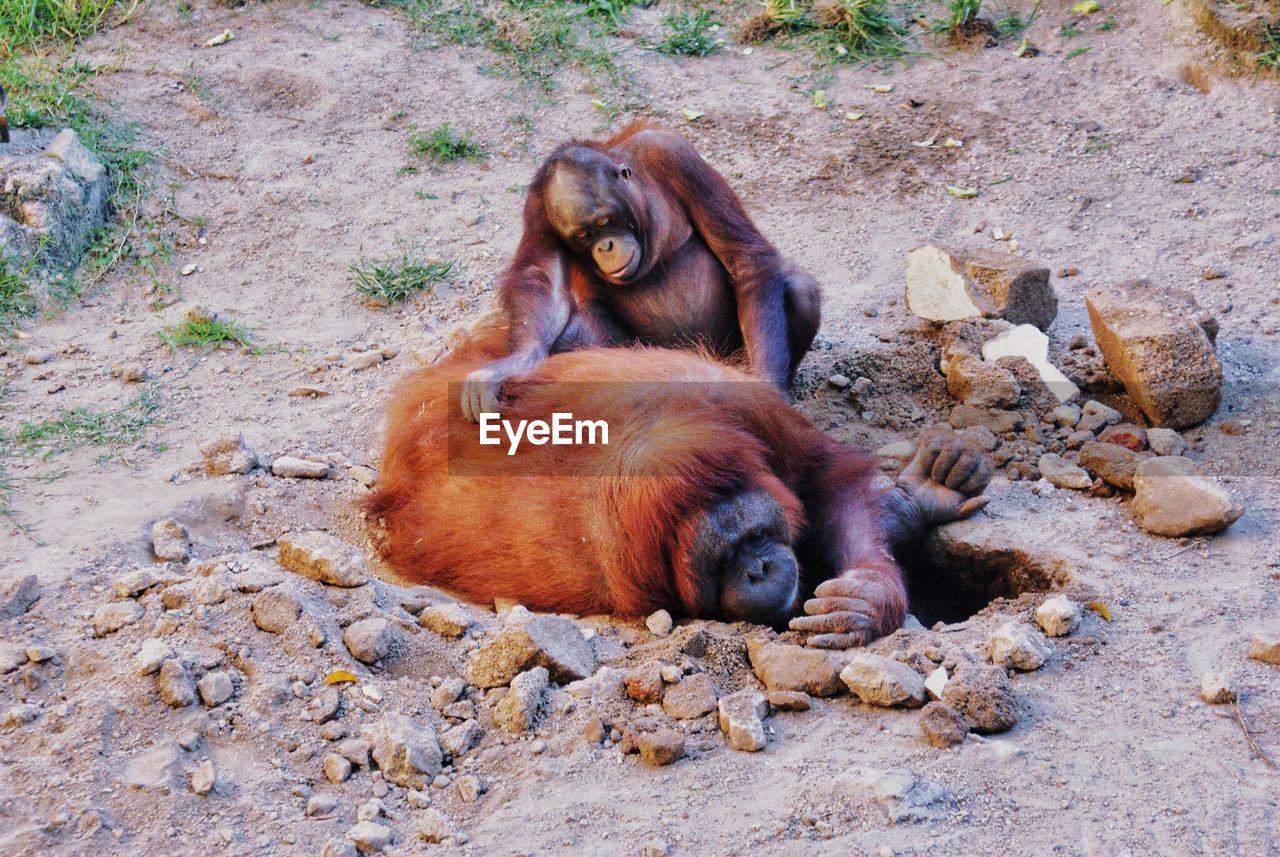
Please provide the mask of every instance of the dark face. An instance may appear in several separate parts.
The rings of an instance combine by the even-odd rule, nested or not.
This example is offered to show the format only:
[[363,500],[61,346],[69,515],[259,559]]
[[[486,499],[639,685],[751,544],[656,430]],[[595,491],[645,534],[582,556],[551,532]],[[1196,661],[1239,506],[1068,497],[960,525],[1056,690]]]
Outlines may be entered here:
[[741,493],[723,501],[703,513],[697,525],[690,561],[701,580],[716,580],[719,586],[718,605],[721,617],[730,621],[742,620],[781,627],[795,612],[798,596],[799,569],[790,545],[789,527],[780,506],[764,491],[750,491]]
[[635,191],[629,167],[595,151],[587,150],[588,154],[557,164],[546,188],[546,212],[553,228],[580,258],[588,259],[604,279],[615,284],[624,284],[635,278],[644,263],[643,242],[637,233],[634,200]]

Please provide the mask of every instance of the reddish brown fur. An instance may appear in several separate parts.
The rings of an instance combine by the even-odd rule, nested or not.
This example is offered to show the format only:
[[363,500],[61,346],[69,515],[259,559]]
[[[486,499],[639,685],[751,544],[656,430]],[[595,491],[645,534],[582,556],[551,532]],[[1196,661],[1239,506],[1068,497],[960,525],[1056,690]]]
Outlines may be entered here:
[[[403,576],[449,589],[476,603],[507,597],[539,610],[640,616],[661,607],[688,616],[715,616],[714,581],[694,580],[682,551],[689,543],[689,516],[726,493],[753,486],[767,491],[785,511],[803,576],[802,591],[852,568],[870,569],[882,576],[887,595],[878,617],[881,634],[899,626],[906,606],[901,574],[889,555],[875,467],[867,454],[832,441],[789,407],[775,389],[740,371],[687,352],[653,349],[592,349],[556,355],[512,385],[506,419],[541,418],[559,410],[610,422],[609,446],[522,447],[517,459],[507,459],[505,448],[476,445],[477,427],[462,420],[454,386],[503,347],[503,330],[489,327],[438,365],[420,371],[403,382],[391,401],[383,470],[368,510],[386,525],[385,560]],[[481,464],[497,475],[458,475],[469,464]],[[508,465],[536,475],[501,474]],[[716,382],[697,389],[674,381]],[[449,431],[458,433],[450,458]]]

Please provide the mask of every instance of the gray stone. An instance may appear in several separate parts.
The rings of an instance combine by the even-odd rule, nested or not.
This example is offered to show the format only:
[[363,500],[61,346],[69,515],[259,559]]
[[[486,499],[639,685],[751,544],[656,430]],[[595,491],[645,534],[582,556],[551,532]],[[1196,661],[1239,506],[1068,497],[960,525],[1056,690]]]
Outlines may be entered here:
[[1206,672],[1202,675],[1200,694],[1202,699],[1208,704],[1225,704],[1235,702],[1237,698],[1237,692],[1230,677],[1223,673]]
[[791,712],[809,711],[812,706],[812,699],[807,693],[796,691],[775,690],[768,693],[766,698],[770,706],[777,710]]
[[428,808],[414,814],[418,837],[423,841],[432,844],[441,844],[453,836],[452,825],[449,819],[436,809]]
[[341,694],[338,688],[330,686],[320,690],[308,705],[308,713],[312,721],[318,725],[327,723],[337,715],[341,705]]
[[247,444],[242,434],[229,432],[212,438],[199,446],[199,450],[203,458],[205,473],[212,475],[247,474],[257,465],[257,455]]
[[348,626],[344,631],[343,640],[348,650],[355,659],[367,664],[373,664],[388,656],[401,642],[400,635],[387,619],[375,616],[363,619]]
[[1081,416],[1076,425],[1077,429],[1095,434],[1107,426],[1117,424],[1123,419],[1123,415],[1118,411],[1094,399],[1086,402],[1082,408]]
[[1138,464],[1142,460],[1138,453],[1117,444],[1090,441],[1081,445],[1079,457],[1080,464],[1108,484],[1125,491],[1134,491],[1134,478]]
[[444,637],[455,638],[463,636],[472,623],[471,617],[465,608],[457,604],[444,604],[424,608],[419,617],[419,625]]
[[967,663],[961,665],[947,683],[942,693],[942,701],[963,716],[974,732],[986,734],[1006,731],[1016,725],[1019,715],[1014,695],[1005,671],[1002,667]]
[[386,712],[376,728],[369,729],[369,736],[373,746],[372,755],[387,782],[409,788],[423,789],[439,773],[442,766],[442,754],[433,728],[425,722],[416,722],[398,713]]
[[282,456],[272,461],[271,470],[273,475],[284,478],[307,479],[325,479],[330,475],[331,469],[329,463],[293,456]]
[[943,748],[958,745],[964,741],[969,731],[969,725],[962,715],[944,703],[935,701],[925,706],[920,715],[919,724],[925,741],[934,747]]
[[392,841],[392,828],[367,820],[358,822],[345,833],[346,839],[353,843],[360,853],[371,854],[378,853],[384,850]]
[[210,760],[205,760],[196,767],[191,773],[189,785],[191,791],[198,796],[206,796],[212,792],[216,784],[216,776],[213,764]]
[[147,676],[158,672],[165,660],[172,658],[174,653],[168,644],[158,638],[152,637],[143,641],[133,663],[138,676]]
[[1241,517],[1244,510],[1241,503],[1229,495],[1219,483],[1204,474],[1199,466],[1192,459],[1171,456],[1146,459],[1137,466],[1134,481],[1135,496],[1132,506],[1138,523],[1144,530],[1158,535],[1172,537],[1213,534],[1225,529]]
[[157,558],[165,561],[176,562],[185,562],[190,556],[190,542],[186,528],[178,521],[172,518],[164,518],[154,523],[151,530],[153,552]]
[[456,786],[459,796],[464,803],[472,803],[476,802],[484,790],[483,786],[478,777],[468,774],[459,777],[456,782]]
[[1064,459],[1060,455],[1053,453],[1047,453],[1039,457],[1037,465],[1042,477],[1057,487],[1075,490],[1085,490],[1092,485],[1092,479],[1086,470]]
[[561,684],[587,677],[595,671],[595,656],[591,645],[584,639],[576,624],[566,618],[549,615],[529,615],[510,620],[500,635],[473,653],[468,661],[468,674],[472,684],[484,689],[508,684],[516,674],[540,666],[546,668],[552,680]]
[[859,653],[854,655],[838,676],[863,703],[887,707],[900,706],[917,708],[923,706],[927,700],[923,677],[908,665],[889,657],[868,653]]
[[159,671],[157,687],[160,700],[171,707],[180,708],[192,705],[196,699],[196,685],[186,667],[179,658],[170,658],[163,663]]
[[329,534],[317,531],[281,535],[277,540],[279,551],[279,564],[285,569],[325,584],[343,587],[354,587],[362,585],[368,580],[367,568],[363,554],[357,549]]
[[1010,621],[1001,625],[991,637],[988,644],[988,654],[994,664],[1024,671],[1036,670],[1042,666],[1053,651],[1053,647],[1038,630],[1020,622]]
[[1146,429],[1148,448],[1158,456],[1180,456],[1186,451],[1187,447],[1186,441],[1175,429],[1155,427]]
[[718,704],[718,717],[720,728],[725,734],[731,748],[747,752],[755,752],[765,748],[767,741],[762,719],[768,714],[768,704],[763,695],[753,689],[747,688],[721,698]]
[[337,800],[333,795],[323,794],[317,794],[311,796],[308,800],[306,807],[305,813],[307,817],[314,817],[321,818],[330,816],[336,808],[337,804]]
[[351,775],[353,766],[350,760],[336,753],[330,752],[325,755],[322,762],[322,769],[326,778],[332,783],[338,784],[346,781]]
[[1021,430],[1024,424],[1023,417],[1017,412],[988,408],[979,408],[971,405],[959,404],[952,409],[948,417],[949,424],[956,429],[964,429],[974,427],[984,427],[998,436]]
[[225,671],[216,671],[205,674],[196,685],[204,705],[208,707],[217,707],[231,698],[235,690],[235,686],[230,674]]
[[696,673],[687,677],[667,690],[662,701],[663,710],[670,716],[677,719],[693,719],[709,713],[716,708],[718,692],[710,676],[704,673]]
[[97,609],[93,617],[93,626],[95,635],[101,637],[115,632],[140,620],[144,614],[144,608],[135,601],[123,601],[111,602],[104,604]]
[[673,621],[671,616],[667,610],[660,609],[649,616],[646,620],[646,626],[650,632],[657,636],[664,636],[669,635],[673,627]]
[[443,752],[454,758],[462,756],[478,743],[483,733],[481,725],[475,720],[467,720],[443,733],[440,737],[439,744]]
[[334,746],[334,752],[351,762],[353,766],[366,768],[370,766],[370,758],[373,744],[366,738],[350,738],[340,742]]
[[520,733],[529,730],[536,722],[540,713],[548,683],[548,670],[543,667],[536,667],[514,677],[510,683],[510,690],[495,707],[493,711],[493,719],[494,725],[509,732]]
[[800,691],[812,696],[830,697],[845,689],[840,680],[840,666],[827,651],[794,645],[750,639],[747,643],[749,657],[755,674],[765,685],[770,692],[777,690]]
[[0,620],[12,619],[25,614],[40,596],[40,587],[36,575],[25,575],[0,581]]

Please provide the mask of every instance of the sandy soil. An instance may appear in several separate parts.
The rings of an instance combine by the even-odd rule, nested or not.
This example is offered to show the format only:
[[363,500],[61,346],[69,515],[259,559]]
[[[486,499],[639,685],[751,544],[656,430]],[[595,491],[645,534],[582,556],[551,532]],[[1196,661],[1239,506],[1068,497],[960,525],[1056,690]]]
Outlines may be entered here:
[[[1277,410],[1280,309],[1280,90],[1274,83],[1211,76],[1207,92],[1183,82],[1185,67],[1210,60],[1178,2],[1116,11],[1117,28],[1063,44],[1056,34],[1069,3],[1049,2],[1028,35],[1043,54],[1017,60],[1008,46],[975,53],[942,52],[891,73],[845,68],[826,87],[833,107],[817,111],[803,92],[804,55],[764,47],[681,61],[619,45],[656,117],[678,125],[734,183],[765,233],[825,284],[823,331],[798,380],[799,405],[836,436],[876,447],[939,417],[941,379],[893,356],[919,326],[900,305],[904,254],[919,243],[988,243],[992,226],[1014,234],[1022,255],[1080,275],[1054,279],[1063,305],[1050,333],[1055,354],[1087,327],[1084,290],[1137,275],[1190,290],[1219,315],[1225,401],[1212,421],[1190,432],[1199,459],[1245,502],[1246,515],[1223,536],[1190,545],[1141,534],[1123,502],[1000,482],[989,517],[1031,549],[1068,558],[1074,592],[1102,597],[1114,611],[1111,623],[1094,616],[1045,668],[1014,680],[1024,715],[1014,731],[941,752],[921,742],[915,716],[832,698],[804,714],[774,714],[765,753],[734,753],[708,734],[705,749],[670,768],[651,769],[580,739],[584,711],[547,719],[541,754],[527,741],[489,741],[468,765],[490,788],[475,804],[442,790],[434,802],[466,836],[448,847],[469,854],[639,854],[654,839],[676,854],[796,853],[1280,854],[1280,777],[1252,752],[1231,708],[1206,706],[1196,696],[1203,670],[1233,673],[1252,737],[1280,761],[1280,670],[1244,657],[1250,635],[1280,614],[1280,415]],[[120,408],[139,390],[110,377],[113,364],[142,362],[159,397],[161,421],[132,449],[87,448],[10,464],[17,491],[0,535],[0,575],[37,574],[46,592],[26,619],[0,625],[18,643],[54,646],[61,658],[39,681],[3,683],[0,708],[37,701],[46,715],[0,736],[0,839],[6,853],[313,853],[351,826],[372,779],[361,774],[338,790],[323,782],[318,758],[299,761],[248,726],[300,730],[291,700],[255,718],[170,710],[156,701],[151,683],[120,669],[157,618],[96,641],[83,628],[111,579],[136,566],[151,566],[150,523],[172,513],[190,526],[198,558],[250,557],[282,531],[319,527],[364,545],[368,536],[351,503],[364,491],[345,466],[377,463],[381,401],[399,376],[437,353],[447,328],[480,313],[518,236],[520,189],[554,143],[607,125],[581,75],[566,72],[549,100],[491,72],[481,49],[416,50],[399,14],[344,0],[270,4],[233,10],[198,2],[189,21],[156,7],[82,47],[82,60],[119,65],[98,81],[101,96],[157,150],[184,225],[164,280],[181,290],[174,306],[153,312],[148,275],[116,272],[64,314],[37,322],[0,359],[10,389],[0,409],[6,425],[50,417],[69,407]],[[390,310],[369,308],[352,289],[347,269],[361,254],[386,255],[401,239],[460,264],[457,282]],[[181,786],[139,789],[120,783],[121,770],[154,744],[206,726],[206,744],[234,789],[200,798]],[[240,430],[264,458],[299,452],[330,457],[343,477],[321,481],[199,476],[197,445],[224,429]],[[155,335],[194,301],[248,324],[262,352],[171,353]],[[473,131],[489,159],[405,174],[408,128],[447,122]],[[231,646],[250,640],[269,672],[338,662],[269,649],[235,600],[192,619],[191,634],[212,628]],[[1039,601],[1008,601],[934,636],[976,656],[990,628]],[[856,770],[908,770],[918,799],[876,798]],[[822,382],[835,371],[875,383],[865,416]],[[303,791],[319,784],[341,796],[333,818],[305,819]],[[395,348],[395,359],[358,373],[341,364],[357,350]],[[399,847],[411,854],[414,811],[392,792]],[[413,675],[458,673],[461,654],[445,651]],[[40,367],[22,365],[22,349],[71,350]],[[656,31],[662,7],[633,12],[637,32]],[[602,637],[644,641],[643,629],[603,624]],[[209,87],[211,104],[176,84],[196,72]],[[933,136],[962,139],[959,150],[911,147]],[[949,198],[946,184],[978,186],[976,200]],[[237,38],[215,50],[200,45],[226,26]],[[302,384],[326,390],[321,398],[288,396]]]

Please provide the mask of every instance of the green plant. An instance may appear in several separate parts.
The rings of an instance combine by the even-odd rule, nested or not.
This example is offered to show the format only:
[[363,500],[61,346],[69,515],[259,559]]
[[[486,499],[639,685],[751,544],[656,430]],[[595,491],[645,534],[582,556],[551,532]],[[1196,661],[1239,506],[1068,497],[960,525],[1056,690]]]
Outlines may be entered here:
[[106,25],[108,15],[118,7],[122,10],[115,23],[119,23],[130,16],[139,4],[137,0],[124,5],[117,0],[0,0],[0,31],[5,37],[0,42],[0,62],[21,51],[61,42],[73,42],[96,31]]
[[1030,11],[1024,14],[1015,12],[1006,4],[1001,14],[994,20],[993,25],[998,33],[1003,36],[1013,38],[1021,36],[1030,26],[1039,13],[1042,0],[1036,0]]
[[1110,147],[1110,141],[1105,133],[1090,134],[1086,140],[1084,150],[1086,154],[1098,154],[1107,151]]
[[362,256],[349,270],[356,290],[367,297],[375,305],[385,307],[414,294],[431,291],[437,284],[451,280],[454,273],[454,265],[451,261],[421,259],[408,250],[402,250],[396,257],[380,260]]
[[1105,32],[1118,28],[1118,23],[1114,17],[1115,16],[1108,16],[1104,21],[1099,24],[1097,28],[1099,32]]
[[136,441],[144,429],[156,421],[159,402],[155,388],[148,384],[135,398],[120,408],[112,411],[99,411],[83,407],[69,409],[50,419],[25,423],[12,431],[0,431],[0,453],[16,452],[28,455],[42,453],[46,456],[86,445],[126,445]]
[[817,27],[815,42],[820,52],[827,54],[830,58],[863,61],[900,58],[907,53],[905,44],[906,30],[891,14],[886,0],[836,0],[832,3],[813,7],[812,18]]
[[598,20],[607,27],[610,32],[616,33],[624,26],[626,16],[632,6],[636,5],[638,0],[580,0],[587,15]]
[[983,0],[946,0],[947,15],[943,22],[944,28],[952,32],[959,32],[969,28],[978,17],[982,10]]
[[662,20],[668,31],[665,38],[655,47],[658,51],[671,55],[707,56],[720,50],[721,42],[709,33],[715,23],[709,10],[701,10],[697,12],[681,11],[673,12]]
[[35,310],[35,301],[29,280],[30,261],[25,265],[19,265],[17,260],[5,255],[0,255],[0,327],[14,317],[31,315]]
[[412,127],[409,139],[410,150],[416,155],[441,165],[464,159],[478,159],[484,157],[485,151],[473,140],[471,131],[457,132],[446,121],[424,133]]
[[175,352],[181,348],[211,348],[227,342],[249,345],[251,341],[251,334],[245,327],[232,320],[213,317],[189,317],[180,322],[166,327],[157,333],[159,338]]
[[1280,74],[1280,20],[1264,25],[1262,36],[1262,49],[1254,58],[1255,68],[1260,71],[1269,70]]
[[1072,50],[1066,54],[1064,59],[1068,61],[1088,53],[1092,48],[1088,46],[1084,46]]
[[1080,35],[1081,31],[1072,23],[1062,24],[1058,32],[1058,37],[1064,41],[1068,41]]

